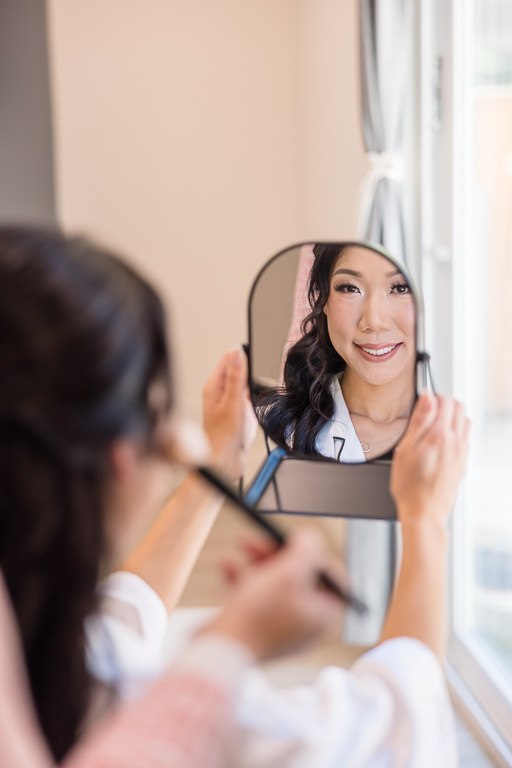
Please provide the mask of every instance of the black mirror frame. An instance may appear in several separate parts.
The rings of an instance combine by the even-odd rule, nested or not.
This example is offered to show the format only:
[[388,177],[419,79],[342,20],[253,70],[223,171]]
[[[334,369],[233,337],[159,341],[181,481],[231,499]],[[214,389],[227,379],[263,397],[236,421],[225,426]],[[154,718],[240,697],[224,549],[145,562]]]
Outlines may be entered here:
[[[414,384],[417,396],[419,391],[429,387],[434,390],[430,368],[430,355],[424,350],[424,320],[423,303],[407,266],[390,254],[381,245],[366,241],[351,241],[339,241],[340,248],[353,247],[365,248],[380,254],[396,267],[403,274],[412,293],[415,309],[416,363],[415,380]],[[252,316],[252,305],[258,284],[266,270],[278,259],[290,251],[310,245],[313,241],[305,241],[282,249],[268,260],[261,268],[253,281],[249,295],[248,304],[248,342],[244,346],[248,361],[248,370],[249,388],[253,407],[256,409],[252,354],[254,334]],[[323,245],[329,245],[338,241],[314,241],[314,244]],[[288,454],[298,458],[293,452],[289,450]],[[377,457],[369,461],[379,461]]]
[[[389,479],[390,461],[378,457],[364,463],[340,463],[330,458],[303,456],[279,447],[271,451],[266,434],[268,455],[247,490],[245,499],[261,513],[276,513],[298,515],[313,515],[371,519],[396,520],[396,510],[389,492]],[[301,461],[301,480],[308,485],[318,479],[318,472],[322,472],[327,482],[332,484],[334,471],[337,478],[334,485],[343,485],[344,490],[348,490],[350,499],[343,510],[330,508],[328,502],[321,510],[284,509],[281,503],[279,488],[279,478],[283,469],[292,467],[294,461]],[[386,251],[381,245],[368,242],[350,240],[340,242],[340,247],[363,247],[379,253],[402,272],[412,293],[415,309],[416,350],[415,389],[418,396],[418,384],[422,391],[426,387],[433,388],[429,362],[430,356],[424,349],[424,327],[423,304],[407,267]],[[312,241],[306,241],[281,250],[263,265],[252,284],[248,304],[248,344],[244,346],[248,359],[249,385],[253,407],[255,406],[253,385],[251,352],[254,332],[252,321],[252,303],[259,281],[264,273],[274,261],[291,250],[310,245]],[[372,487],[371,496],[379,502],[365,512],[360,511],[368,506],[363,487]],[[335,241],[314,241],[321,245],[331,244]],[[323,469],[319,471],[319,465],[323,465]]]

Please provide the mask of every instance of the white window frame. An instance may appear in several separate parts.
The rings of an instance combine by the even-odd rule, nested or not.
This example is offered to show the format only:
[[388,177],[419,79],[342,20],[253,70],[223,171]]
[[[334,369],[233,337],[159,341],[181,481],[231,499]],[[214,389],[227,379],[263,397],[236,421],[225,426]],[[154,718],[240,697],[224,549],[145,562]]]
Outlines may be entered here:
[[[471,185],[463,183],[469,138],[464,147],[459,138],[466,135],[472,120],[465,120],[468,101],[462,92],[462,81],[456,78],[464,71],[471,31],[468,22],[467,4],[464,13],[464,0],[422,0],[415,3],[415,80],[420,83],[414,105],[414,126],[417,139],[417,202],[414,229],[415,250],[419,257],[418,279],[424,295],[426,323],[426,349],[431,352],[434,380],[438,391],[452,393],[463,401],[466,394],[464,384],[458,372],[461,368],[454,339],[460,338],[465,293],[454,289],[463,284],[468,271],[463,258],[465,254],[461,207],[454,204],[456,200],[462,201],[465,214],[470,215],[471,202],[466,192]],[[451,622],[447,674],[455,702],[470,721],[497,765],[512,766],[512,686],[506,692],[502,680],[498,680],[483,643],[456,631],[458,606],[452,595],[463,594],[462,583],[468,583],[469,573],[457,573],[456,568],[461,550],[466,546],[463,513],[465,501],[463,485],[453,518],[452,535],[453,544],[449,570]]]

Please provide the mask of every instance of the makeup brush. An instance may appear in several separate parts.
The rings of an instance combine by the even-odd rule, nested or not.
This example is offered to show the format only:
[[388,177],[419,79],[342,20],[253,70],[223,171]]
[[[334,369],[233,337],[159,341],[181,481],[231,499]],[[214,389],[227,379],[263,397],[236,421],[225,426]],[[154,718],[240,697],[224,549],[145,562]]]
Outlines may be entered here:
[[[239,495],[234,491],[216,474],[206,467],[198,467],[196,472],[223,494],[242,512],[267,533],[275,542],[279,546],[283,546],[286,542],[286,537],[280,530],[262,516]],[[368,606],[346,589],[342,587],[328,575],[321,571],[318,575],[318,583],[323,587],[335,595],[348,606],[354,609],[357,613],[362,614],[368,611]]]

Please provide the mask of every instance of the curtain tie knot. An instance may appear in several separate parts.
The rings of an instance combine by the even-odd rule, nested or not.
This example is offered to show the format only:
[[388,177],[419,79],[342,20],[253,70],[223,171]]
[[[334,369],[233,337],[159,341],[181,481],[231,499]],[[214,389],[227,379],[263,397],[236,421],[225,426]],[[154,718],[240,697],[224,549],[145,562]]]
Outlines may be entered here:
[[403,165],[401,155],[393,152],[386,151],[382,152],[368,152],[367,156],[369,161],[370,167],[367,173],[367,177],[370,177],[375,185],[381,179],[388,179],[401,182],[403,175]]

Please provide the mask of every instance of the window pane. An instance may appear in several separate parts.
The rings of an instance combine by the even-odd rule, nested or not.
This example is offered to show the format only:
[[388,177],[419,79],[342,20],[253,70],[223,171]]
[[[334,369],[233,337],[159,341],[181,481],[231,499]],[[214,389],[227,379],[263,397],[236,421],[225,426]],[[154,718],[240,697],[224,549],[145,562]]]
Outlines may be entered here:
[[461,348],[456,354],[461,364],[462,382],[473,423],[472,450],[468,468],[465,499],[458,535],[465,535],[465,545],[456,566],[463,573],[456,601],[463,605],[457,629],[474,633],[484,643],[504,678],[512,676],[512,197],[512,4],[507,0],[472,0],[473,11],[472,40],[470,35],[464,85],[467,123],[463,123],[461,143],[467,150],[465,201],[461,223],[465,248],[462,282],[458,287],[464,318],[456,342]]

